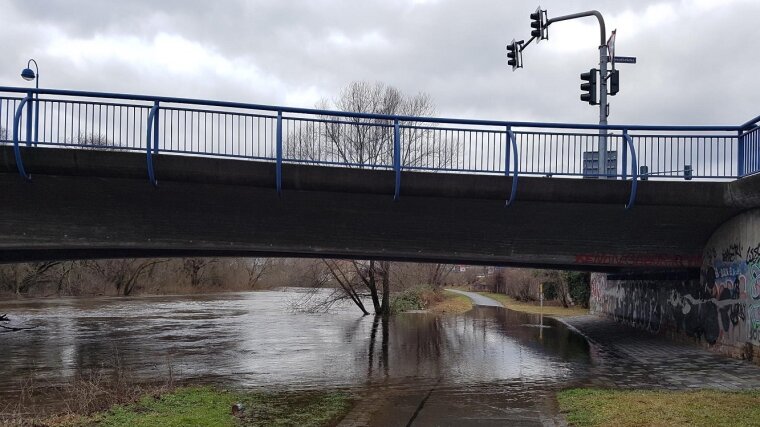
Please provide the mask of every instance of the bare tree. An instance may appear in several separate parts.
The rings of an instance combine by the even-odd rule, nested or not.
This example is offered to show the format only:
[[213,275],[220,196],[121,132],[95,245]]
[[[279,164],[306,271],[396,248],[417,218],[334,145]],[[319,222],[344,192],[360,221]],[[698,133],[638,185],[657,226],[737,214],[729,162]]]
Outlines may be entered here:
[[261,279],[272,270],[273,266],[271,259],[267,258],[244,258],[236,260],[236,264],[245,271],[247,288],[254,289]]
[[55,272],[55,268],[62,263],[59,261],[50,261],[48,262],[26,263],[13,264],[4,267],[0,271],[0,280],[4,283],[7,288],[17,295],[28,292],[32,286],[48,284],[54,282]]
[[167,262],[167,260],[161,259],[115,259],[111,260],[92,261],[87,264],[89,268],[103,279],[115,286],[116,290],[124,296],[129,296],[137,285],[140,279],[150,276],[155,266],[161,263]]
[[98,134],[92,133],[81,133],[77,134],[76,143],[78,145],[84,146],[89,149],[95,149],[99,150],[110,149],[115,149],[119,147],[113,142],[109,140],[106,136]]
[[218,280],[216,273],[213,268],[220,260],[213,258],[183,258],[181,269],[189,280],[191,286],[195,288]]
[[[392,165],[394,146],[394,123],[389,120],[368,118],[323,116],[316,120],[291,120],[285,147],[285,157],[315,161],[338,162],[347,167],[388,167]],[[409,97],[396,88],[380,83],[358,81],[350,84],[343,89],[338,97],[331,101],[323,100],[315,106],[320,109],[384,115],[396,115],[421,117],[434,115],[435,111],[431,98],[423,92]],[[404,167],[442,167],[450,165],[458,148],[456,143],[448,139],[445,132],[437,132],[432,124],[408,121],[401,123],[401,162]]]
[[[291,119],[287,132],[285,157],[318,162],[337,162],[346,167],[388,167],[393,164],[394,146],[394,124],[392,120],[369,118],[324,116],[316,120],[300,119]],[[322,109],[335,109],[340,111],[384,115],[419,116],[432,116],[435,110],[428,94],[406,95],[396,88],[384,84],[358,81],[347,85],[333,101],[323,100],[316,107]],[[363,261],[348,262],[325,260],[324,264],[332,280],[342,292],[342,298],[351,300],[365,314],[369,314],[361,299],[365,295],[371,297],[375,314],[388,314],[390,310],[390,276],[392,266],[390,262]],[[401,163],[404,167],[441,166],[449,165],[456,149],[454,144],[449,141],[430,124],[406,121],[402,125]],[[443,271],[437,271],[429,278],[437,283],[441,281]],[[326,299],[333,301],[341,299],[334,292]],[[323,301],[318,305],[323,306],[327,303]]]
[[[350,301],[365,315],[371,314],[364,302],[370,298],[375,315],[388,315],[390,311],[390,271],[391,263],[386,261],[335,260],[329,259],[323,259],[320,263],[321,268],[314,270],[312,285],[313,290],[304,295],[296,304],[297,308],[309,311],[326,311],[342,301]],[[323,292],[326,288],[329,292]]]
[[424,264],[423,268],[426,273],[426,283],[436,288],[440,288],[444,286],[446,280],[456,266],[452,264],[433,263],[435,264]]
[[562,272],[555,270],[538,270],[537,274],[545,287],[552,286],[554,289],[555,298],[565,307],[569,307],[571,303],[571,298],[569,293],[568,282]]

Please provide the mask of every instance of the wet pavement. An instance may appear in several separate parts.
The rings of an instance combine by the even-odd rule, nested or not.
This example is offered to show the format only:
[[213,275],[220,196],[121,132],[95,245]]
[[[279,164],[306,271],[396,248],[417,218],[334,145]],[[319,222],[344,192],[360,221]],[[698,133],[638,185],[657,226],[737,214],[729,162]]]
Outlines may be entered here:
[[760,367],[718,356],[696,347],[665,342],[590,315],[564,319],[571,327],[551,318],[540,320],[539,316],[506,310],[495,306],[479,306],[460,316],[437,316],[425,313],[399,314],[386,321],[370,316],[360,316],[354,307],[346,306],[329,313],[311,314],[292,310],[303,294],[291,291],[210,295],[119,298],[93,298],[0,302],[0,313],[7,313],[15,325],[39,326],[33,330],[0,334],[0,393],[5,401],[13,401],[22,383],[32,376],[37,384],[62,384],[95,369],[112,369],[116,364],[137,382],[164,379],[170,368],[175,379],[234,387],[272,390],[345,389],[361,398],[341,426],[434,425],[564,425],[554,396],[557,390],[579,385],[630,388],[759,388]]
[[689,389],[708,388],[722,390],[735,390],[760,389],[760,367],[745,361],[731,358],[711,352],[694,344],[677,342],[636,329],[599,316],[589,315],[562,318],[561,321],[576,329],[589,340],[592,354],[595,361],[595,376],[590,380],[589,385],[604,387],[666,389]]

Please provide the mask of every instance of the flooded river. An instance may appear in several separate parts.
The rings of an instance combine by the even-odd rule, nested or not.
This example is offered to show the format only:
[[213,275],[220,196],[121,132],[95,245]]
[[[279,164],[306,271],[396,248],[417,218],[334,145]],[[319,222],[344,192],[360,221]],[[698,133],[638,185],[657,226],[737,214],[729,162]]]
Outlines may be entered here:
[[280,389],[342,388],[351,390],[373,404],[371,410],[362,410],[364,422],[374,425],[407,425],[411,419],[417,425],[462,425],[467,420],[481,424],[554,424],[556,412],[552,391],[562,387],[587,382],[592,362],[586,340],[552,319],[544,319],[545,328],[538,327],[539,317],[510,311],[497,307],[477,307],[464,315],[438,316],[422,313],[407,313],[391,317],[385,324],[372,316],[360,316],[353,306],[329,313],[313,314],[292,311],[292,303],[299,298],[299,293],[274,291],[215,295],[114,298],[59,299],[0,302],[0,314],[7,313],[15,324],[40,325],[32,330],[0,334],[0,391],[10,397],[32,373],[36,382],[64,383],[89,370],[120,366],[136,381],[167,377],[169,370],[175,378],[241,387]]

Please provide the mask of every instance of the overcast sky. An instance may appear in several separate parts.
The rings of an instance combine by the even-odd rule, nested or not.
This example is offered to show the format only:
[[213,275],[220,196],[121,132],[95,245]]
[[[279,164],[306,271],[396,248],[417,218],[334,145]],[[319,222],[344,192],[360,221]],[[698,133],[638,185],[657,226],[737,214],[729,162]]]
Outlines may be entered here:
[[[506,63],[505,44],[513,38],[528,39],[530,31],[529,15],[539,2],[467,0],[294,1],[208,0],[51,1],[9,0],[0,2],[0,35],[5,58],[0,65],[0,85],[16,86],[29,85],[18,76],[31,56],[39,62],[42,87],[161,95],[311,107],[321,98],[331,97],[353,80],[381,81],[409,93],[426,92],[433,98],[440,116],[493,119],[592,123],[598,121],[597,109],[580,101],[579,74],[598,65],[599,28],[594,18],[552,24],[549,39],[524,51],[525,68],[512,72]],[[543,0],[550,17],[593,9],[603,12],[609,30],[617,28],[617,54],[638,57],[637,65],[621,64],[621,92],[611,99],[610,123],[738,124],[760,114],[760,56],[756,53],[760,35],[760,1],[754,0],[627,0],[605,1]]]

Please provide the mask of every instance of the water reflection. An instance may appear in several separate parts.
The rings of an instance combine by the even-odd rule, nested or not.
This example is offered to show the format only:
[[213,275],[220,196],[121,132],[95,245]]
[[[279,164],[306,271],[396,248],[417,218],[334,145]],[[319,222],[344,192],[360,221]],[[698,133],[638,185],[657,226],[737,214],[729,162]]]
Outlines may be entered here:
[[137,380],[147,380],[165,374],[170,363],[175,376],[223,383],[229,386],[283,388],[395,386],[435,384],[455,386],[513,381],[552,384],[585,377],[590,360],[588,345],[584,339],[552,319],[544,319],[545,329],[534,327],[539,317],[492,307],[478,307],[463,315],[442,317],[421,313],[411,313],[389,317],[359,316],[352,309],[326,314],[294,313],[286,309],[292,294],[285,292],[258,292],[205,296],[70,299],[54,301],[2,303],[0,310],[13,318],[41,324],[38,329],[0,336],[4,351],[0,352],[0,390],[7,392],[16,390],[20,381],[34,371],[37,379],[59,384],[88,369],[111,366],[116,359]]

